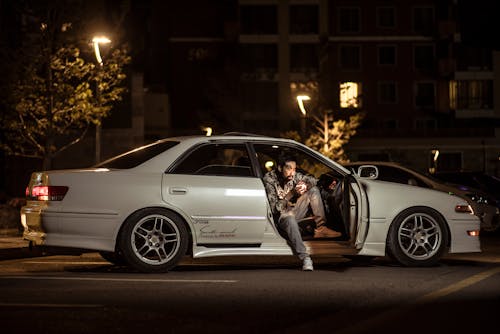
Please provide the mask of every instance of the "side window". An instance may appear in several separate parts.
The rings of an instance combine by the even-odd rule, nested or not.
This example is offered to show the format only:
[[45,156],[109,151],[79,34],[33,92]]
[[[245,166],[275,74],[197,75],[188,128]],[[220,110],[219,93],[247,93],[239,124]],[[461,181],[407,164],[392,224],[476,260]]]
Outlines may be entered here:
[[382,176],[381,179],[386,181],[404,184],[415,185],[415,186],[424,187],[428,188],[428,186],[417,177],[412,174],[400,169],[391,167],[383,166],[379,166],[379,172]]
[[198,147],[190,153],[178,164],[174,168],[170,173],[181,174],[205,175],[222,176],[253,176],[252,168],[246,147],[242,144],[209,144]]
[[263,175],[275,168],[276,168],[279,156],[282,152],[292,154],[297,160],[297,169],[300,173],[311,175],[318,179],[319,179],[321,175],[328,173],[337,175],[337,173],[316,158],[298,149],[291,147],[272,144],[255,144],[254,146],[260,167]]

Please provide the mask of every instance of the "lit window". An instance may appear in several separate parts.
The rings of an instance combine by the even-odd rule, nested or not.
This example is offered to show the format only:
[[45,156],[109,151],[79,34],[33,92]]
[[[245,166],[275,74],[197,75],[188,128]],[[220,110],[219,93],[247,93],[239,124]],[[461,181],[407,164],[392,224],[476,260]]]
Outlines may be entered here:
[[361,104],[360,98],[361,90],[361,83],[351,82],[344,82],[340,84],[340,108],[359,108]]

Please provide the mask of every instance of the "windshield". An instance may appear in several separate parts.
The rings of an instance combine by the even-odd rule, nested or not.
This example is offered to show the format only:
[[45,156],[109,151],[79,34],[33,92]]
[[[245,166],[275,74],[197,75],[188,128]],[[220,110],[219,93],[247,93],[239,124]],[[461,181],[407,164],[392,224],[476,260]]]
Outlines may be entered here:
[[126,169],[133,168],[162,153],[180,143],[177,141],[161,141],[163,142],[158,142],[145,146],[127,152],[107,160],[101,163],[94,166],[98,168],[119,169]]

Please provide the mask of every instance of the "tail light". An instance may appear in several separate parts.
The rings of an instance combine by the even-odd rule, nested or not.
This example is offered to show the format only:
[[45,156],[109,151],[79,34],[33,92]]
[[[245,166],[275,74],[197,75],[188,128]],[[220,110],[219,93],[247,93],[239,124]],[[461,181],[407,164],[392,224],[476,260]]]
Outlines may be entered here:
[[46,201],[62,201],[67,192],[69,188],[66,186],[49,186],[47,185],[43,186],[39,186],[33,186],[30,191],[29,186],[26,190],[26,195],[27,199],[31,200]]

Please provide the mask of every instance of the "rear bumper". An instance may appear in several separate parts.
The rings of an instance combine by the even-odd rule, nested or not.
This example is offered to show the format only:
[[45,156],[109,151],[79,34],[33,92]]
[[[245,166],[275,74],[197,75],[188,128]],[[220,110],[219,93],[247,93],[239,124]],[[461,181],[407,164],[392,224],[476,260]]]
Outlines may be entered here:
[[42,202],[33,202],[21,208],[21,220],[23,227],[23,238],[29,241],[34,246],[46,246],[75,248],[93,250],[114,251],[117,233],[120,226],[120,217],[115,213],[103,213],[63,212],[57,211]]

